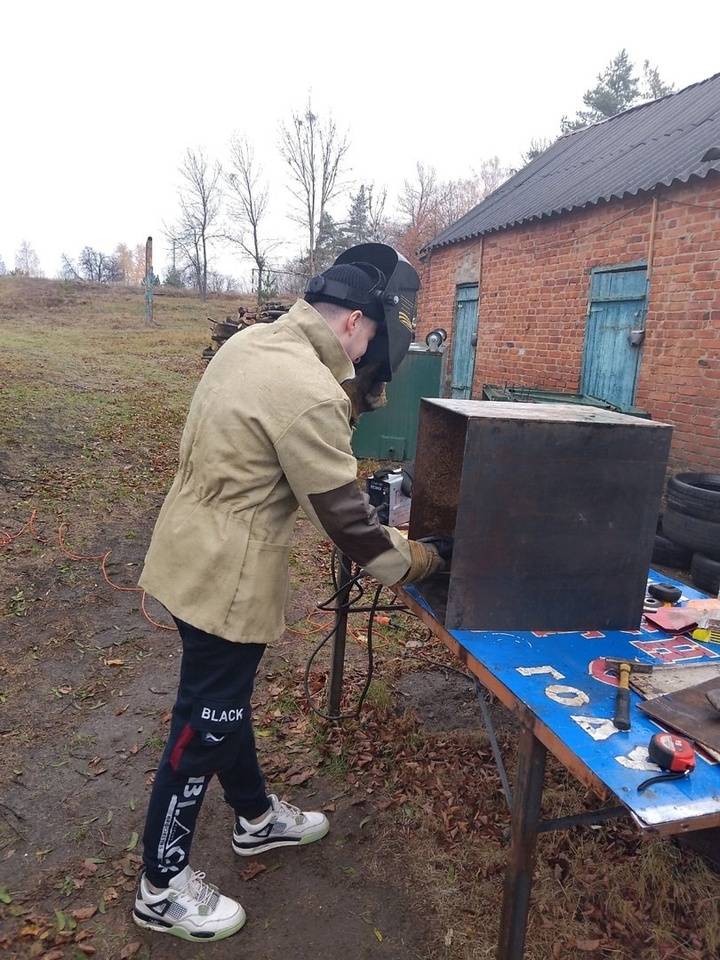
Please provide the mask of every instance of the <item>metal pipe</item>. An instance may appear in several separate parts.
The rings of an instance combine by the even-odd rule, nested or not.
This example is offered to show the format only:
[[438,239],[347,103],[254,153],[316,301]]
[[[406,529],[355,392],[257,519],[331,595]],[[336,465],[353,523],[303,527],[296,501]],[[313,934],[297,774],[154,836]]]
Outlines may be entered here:
[[624,806],[616,806],[550,820],[541,820],[537,827],[539,833],[568,829],[577,826],[594,826],[610,820],[629,815],[629,811]]
[[339,589],[335,604],[335,629],[333,643],[333,651],[329,689],[328,712],[334,716],[340,713],[340,706],[342,695],[347,628],[348,606],[351,587],[352,574],[351,570],[352,560],[339,552],[338,557],[340,566]]
[[647,282],[649,283],[652,277],[656,227],[658,204],[658,197],[654,196],[652,202],[652,207],[650,228],[647,257]]
[[493,721],[489,711],[488,702],[489,696],[484,687],[476,681],[476,690],[484,723],[488,736],[508,808],[512,814],[512,793],[498,740],[495,733]]

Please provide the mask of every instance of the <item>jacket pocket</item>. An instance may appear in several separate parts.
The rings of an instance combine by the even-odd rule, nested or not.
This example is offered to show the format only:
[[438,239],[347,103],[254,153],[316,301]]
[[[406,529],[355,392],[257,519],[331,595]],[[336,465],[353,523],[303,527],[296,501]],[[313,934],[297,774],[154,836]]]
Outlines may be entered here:
[[283,633],[285,626],[284,615],[289,589],[289,545],[249,539],[242,571],[234,598],[228,614],[226,634],[228,639],[247,642],[268,643],[273,642]]

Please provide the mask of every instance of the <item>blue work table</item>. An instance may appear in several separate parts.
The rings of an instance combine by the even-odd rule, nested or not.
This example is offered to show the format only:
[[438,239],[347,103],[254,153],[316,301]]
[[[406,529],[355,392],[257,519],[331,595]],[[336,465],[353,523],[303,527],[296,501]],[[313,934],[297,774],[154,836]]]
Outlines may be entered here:
[[[504,891],[498,960],[523,960],[537,833],[598,822],[629,814],[641,829],[671,835],[720,825],[720,766],[711,757],[699,754],[695,772],[681,780],[662,782],[638,794],[637,785],[660,770],[648,761],[647,749],[650,738],[662,728],[637,708],[643,698],[631,691],[631,730],[617,731],[612,722],[618,681],[605,665],[604,657],[623,658],[659,665],[720,662],[720,645],[696,642],[688,636],[666,633],[644,620],[640,629],[632,631],[542,632],[486,632],[444,628],[419,585],[402,589],[401,598],[457,656],[480,684],[520,718],[523,730],[519,742],[518,768],[512,799],[512,840]],[[614,806],[552,821],[540,820],[546,754],[548,750],[577,778]],[[669,583],[683,590],[681,604],[706,595],[650,570],[649,581]],[[509,802],[511,789],[505,784]]]

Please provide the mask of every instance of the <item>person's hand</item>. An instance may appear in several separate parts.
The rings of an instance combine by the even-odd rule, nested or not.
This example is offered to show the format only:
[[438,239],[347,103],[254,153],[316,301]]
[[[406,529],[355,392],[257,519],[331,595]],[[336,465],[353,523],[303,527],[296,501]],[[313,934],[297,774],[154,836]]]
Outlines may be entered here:
[[400,583],[407,584],[425,580],[448,568],[451,559],[453,540],[447,537],[429,537],[418,540],[409,540],[411,559],[410,567]]
[[427,536],[419,539],[419,542],[427,544],[435,548],[447,567],[450,565],[452,559],[454,544],[454,538],[446,536]]

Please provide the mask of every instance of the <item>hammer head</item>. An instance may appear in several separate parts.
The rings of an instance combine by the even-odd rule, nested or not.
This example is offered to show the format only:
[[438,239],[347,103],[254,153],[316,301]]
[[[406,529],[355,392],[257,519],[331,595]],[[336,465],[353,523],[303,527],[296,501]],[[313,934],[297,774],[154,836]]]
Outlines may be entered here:
[[605,661],[608,667],[614,668],[617,672],[623,664],[629,666],[632,672],[641,673],[652,673],[654,665],[637,661],[632,659],[605,657]]

